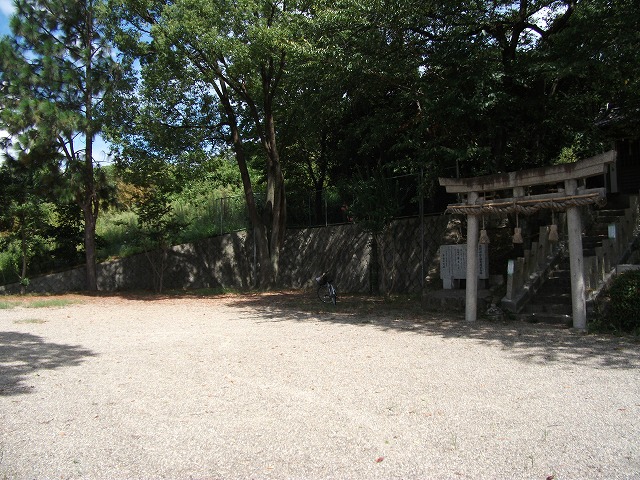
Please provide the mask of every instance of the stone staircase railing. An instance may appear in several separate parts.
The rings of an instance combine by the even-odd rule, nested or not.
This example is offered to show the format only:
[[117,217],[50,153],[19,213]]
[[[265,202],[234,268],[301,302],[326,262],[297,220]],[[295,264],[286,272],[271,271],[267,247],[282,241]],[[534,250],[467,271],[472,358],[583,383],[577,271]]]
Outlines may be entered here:
[[624,210],[623,214],[608,225],[610,233],[607,238],[602,239],[602,245],[595,248],[595,254],[584,258],[584,277],[588,300],[592,300],[617,272],[619,265],[627,263],[637,263],[640,259],[640,254],[638,250],[640,238],[640,203],[638,195],[629,196],[629,207]]

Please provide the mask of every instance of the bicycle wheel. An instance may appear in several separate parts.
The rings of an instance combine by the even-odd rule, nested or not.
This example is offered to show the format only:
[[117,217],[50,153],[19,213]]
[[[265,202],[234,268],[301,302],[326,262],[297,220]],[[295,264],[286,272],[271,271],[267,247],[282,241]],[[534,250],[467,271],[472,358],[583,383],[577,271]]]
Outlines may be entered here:
[[329,284],[329,287],[331,299],[333,304],[336,305],[337,301],[337,292],[335,288],[332,284]]
[[329,283],[325,283],[327,284],[321,285],[319,286],[317,292],[318,298],[324,303],[333,303],[333,298],[331,293],[332,287]]

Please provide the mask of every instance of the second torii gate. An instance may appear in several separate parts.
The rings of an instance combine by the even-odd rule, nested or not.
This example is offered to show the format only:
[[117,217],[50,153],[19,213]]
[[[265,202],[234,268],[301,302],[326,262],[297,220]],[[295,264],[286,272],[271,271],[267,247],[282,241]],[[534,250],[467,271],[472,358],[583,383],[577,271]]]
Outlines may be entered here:
[[[578,182],[584,179],[605,174],[607,165],[615,162],[616,156],[615,150],[572,163],[499,174],[469,178],[439,178],[440,185],[444,186],[448,193],[467,194],[466,202],[448,205],[447,212],[467,215],[467,251],[465,320],[470,321],[477,321],[478,264],[477,247],[479,236],[479,217],[484,214],[506,213],[520,213],[529,214],[541,209],[565,210],[567,214],[567,226],[570,261],[573,327],[582,330],[586,330],[586,300],[584,276],[582,240],[582,224],[579,207],[587,205],[603,205],[606,201],[606,188],[588,189],[579,186]],[[556,193],[525,196],[525,188],[535,186],[563,183],[564,191]],[[512,197],[488,202],[481,193],[493,192],[512,189]]]

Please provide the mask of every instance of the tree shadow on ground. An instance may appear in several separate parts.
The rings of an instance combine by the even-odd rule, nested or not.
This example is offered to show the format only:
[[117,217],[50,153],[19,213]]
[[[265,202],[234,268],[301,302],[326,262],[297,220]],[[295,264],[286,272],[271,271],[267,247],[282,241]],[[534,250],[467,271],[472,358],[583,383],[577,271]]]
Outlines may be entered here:
[[558,325],[536,324],[515,320],[490,321],[481,319],[472,323],[465,322],[463,313],[447,311],[426,311],[421,308],[419,299],[407,299],[388,302],[379,297],[359,296],[342,296],[336,306],[321,304],[313,291],[296,291],[247,296],[238,296],[231,300],[231,305],[243,308],[249,307],[256,310],[260,318],[267,321],[326,322],[352,325],[389,331],[398,331],[413,335],[438,336],[447,339],[460,338],[507,351],[519,361],[537,364],[559,363],[567,366],[583,364],[605,369],[634,369],[640,367],[640,343],[634,338],[591,334],[587,335]]
[[44,341],[41,337],[27,333],[17,332],[0,332],[0,396],[16,395],[29,393],[33,391],[33,387],[27,384],[29,375],[38,370],[50,370],[64,367],[80,365],[86,357],[96,356],[96,353],[78,346],[52,343]]

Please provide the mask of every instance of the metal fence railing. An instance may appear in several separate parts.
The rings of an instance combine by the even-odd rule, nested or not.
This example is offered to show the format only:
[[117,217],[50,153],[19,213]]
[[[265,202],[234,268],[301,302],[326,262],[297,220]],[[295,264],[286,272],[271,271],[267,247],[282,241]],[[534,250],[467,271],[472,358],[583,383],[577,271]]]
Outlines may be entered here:
[[[354,222],[351,206],[355,194],[348,189],[331,187],[318,190],[295,190],[287,191],[287,228],[303,228],[344,224]],[[185,223],[205,222],[211,234],[222,234],[249,228],[250,224],[244,194],[219,198],[199,199],[190,205],[183,205],[176,209]],[[380,202],[389,202],[394,212],[393,218],[403,218],[418,217],[422,213],[443,213],[446,203],[440,206],[431,198],[423,198],[420,193],[421,176],[419,173],[402,175],[381,179],[383,186],[377,194],[381,193]],[[260,209],[264,204],[264,193],[256,193],[256,203]],[[374,201],[369,208],[373,212],[380,205]]]
[[[288,210],[287,215],[289,227],[306,227],[325,226],[353,222],[350,205],[353,200],[353,193],[333,187],[314,191],[288,192],[287,197]],[[389,202],[395,211],[394,217],[399,218],[419,216],[421,209],[421,199],[419,189],[421,181],[420,174],[405,174],[382,179],[383,186],[379,189],[380,201]],[[376,208],[375,203],[371,208]]]

